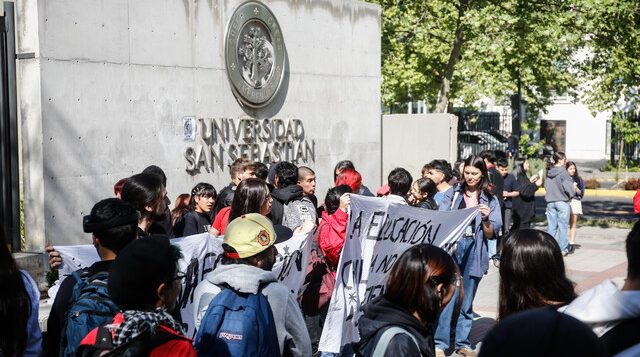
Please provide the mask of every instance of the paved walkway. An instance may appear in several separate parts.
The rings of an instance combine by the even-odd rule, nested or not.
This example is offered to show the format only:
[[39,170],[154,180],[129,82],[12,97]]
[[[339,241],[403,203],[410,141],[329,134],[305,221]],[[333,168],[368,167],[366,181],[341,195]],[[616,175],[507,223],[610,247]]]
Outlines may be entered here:
[[[566,266],[569,278],[576,283],[576,291],[580,293],[597,285],[606,279],[612,279],[621,286],[626,274],[626,258],[624,242],[629,231],[627,229],[590,227],[580,227],[577,233],[576,242],[579,246],[573,254],[565,258]],[[474,303],[474,311],[477,315],[471,333],[471,339],[473,343],[481,342],[483,338],[495,323],[497,314],[498,300],[499,270],[490,263],[489,273],[481,280]],[[546,225],[539,225],[535,228],[546,230]]]

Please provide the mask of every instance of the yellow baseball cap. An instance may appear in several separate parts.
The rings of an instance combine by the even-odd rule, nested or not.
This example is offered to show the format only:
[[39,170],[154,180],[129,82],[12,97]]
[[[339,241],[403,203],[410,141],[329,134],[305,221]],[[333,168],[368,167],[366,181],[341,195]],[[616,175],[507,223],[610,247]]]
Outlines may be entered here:
[[270,247],[276,242],[277,236],[273,226],[270,220],[264,216],[258,213],[249,213],[239,217],[230,222],[225,231],[223,242],[223,247],[228,257],[234,259],[241,259],[253,256],[260,253]]

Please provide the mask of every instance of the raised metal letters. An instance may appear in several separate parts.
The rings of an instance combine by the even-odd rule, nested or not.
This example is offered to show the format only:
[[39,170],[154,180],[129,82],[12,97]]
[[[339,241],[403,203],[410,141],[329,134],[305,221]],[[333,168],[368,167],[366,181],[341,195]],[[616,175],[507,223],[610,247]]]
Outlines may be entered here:
[[264,4],[256,1],[248,1],[243,4],[234,12],[228,25],[225,46],[225,57],[227,68],[227,73],[234,93],[240,101],[250,107],[257,108],[266,106],[273,98],[277,92],[283,79],[285,55],[283,36],[278,23],[273,14]]

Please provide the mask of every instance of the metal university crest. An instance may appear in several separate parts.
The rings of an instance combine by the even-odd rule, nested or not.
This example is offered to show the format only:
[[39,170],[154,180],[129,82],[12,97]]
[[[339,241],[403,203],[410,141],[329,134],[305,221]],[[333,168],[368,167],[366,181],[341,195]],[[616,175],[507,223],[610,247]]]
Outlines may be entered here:
[[234,93],[242,103],[254,108],[264,107],[271,101],[279,89],[284,74],[285,52],[284,41],[280,27],[273,13],[262,3],[255,1],[248,1],[239,6],[233,14],[228,25],[225,44],[225,57],[228,76]]

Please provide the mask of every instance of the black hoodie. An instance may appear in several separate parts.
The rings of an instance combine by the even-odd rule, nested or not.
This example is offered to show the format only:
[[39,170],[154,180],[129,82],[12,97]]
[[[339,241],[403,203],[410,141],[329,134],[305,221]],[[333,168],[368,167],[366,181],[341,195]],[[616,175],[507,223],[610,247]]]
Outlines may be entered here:
[[[270,217],[273,224],[281,224],[287,226],[293,230],[302,223],[306,219],[316,221],[316,208],[311,199],[304,197],[302,187],[296,184],[276,189],[271,193],[273,199]],[[287,217],[285,217],[285,206],[289,206],[294,201],[295,209],[288,210]]]
[[364,315],[359,319],[358,324],[361,340],[353,347],[358,356],[372,356],[378,341],[384,331],[388,328],[394,326],[400,327],[411,333],[418,343],[420,347],[419,354],[415,343],[411,338],[405,334],[399,334],[393,337],[388,345],[384,357],[417,356],[431,357],[435,356],[435,346],[433,334],[433,326],[425,326],[419,321],[408,311],[402,307],[392,303],[382,296],[376,298],[362,308]]

